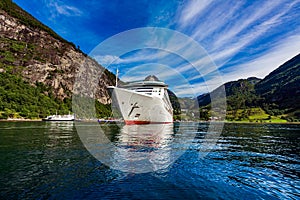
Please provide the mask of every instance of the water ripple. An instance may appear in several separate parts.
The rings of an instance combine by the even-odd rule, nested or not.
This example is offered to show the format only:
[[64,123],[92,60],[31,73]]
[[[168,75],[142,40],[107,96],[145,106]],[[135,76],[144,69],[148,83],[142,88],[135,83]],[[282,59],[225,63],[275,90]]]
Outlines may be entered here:
[[[181,123],[181,130],[175,123],[173,132],[164,134],[152,134],[148,132],[141,136],[138,132],[125,130],[125,132],[113,125],[106,125],[107,134],[113,141],[115,145],[128,152],[136,152],[152,156],[146,157],[155,165],[159,166],[157,171],[141,174],[127,173],[116,170],[104,165],[89,154],[82,144],[72,124],[65,124],[37,122],[0,123],[0,199],[103,199],[169,199],[174,198],[185,199],[300,199],[300,125],[232,124],[226,124],[222,134],[216,144],[207,147],[208,154],[204,157],[199,156],[205,143],[214,141],[207,137],[208,124]],[[182,155],[170,165],[170,156],[175,154]],[[162,151],[157,156],[153,156],[153,152]]]

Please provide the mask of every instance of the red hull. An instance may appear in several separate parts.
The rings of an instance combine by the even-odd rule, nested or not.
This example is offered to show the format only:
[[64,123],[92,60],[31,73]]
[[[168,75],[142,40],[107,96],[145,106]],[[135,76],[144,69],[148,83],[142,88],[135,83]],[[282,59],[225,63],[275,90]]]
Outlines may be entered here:
[[165,124],[174,123],[172,122],[158,122],[146,121],[132,120],[125,120],[125,124],[128,125],[135,125],[150,124]]

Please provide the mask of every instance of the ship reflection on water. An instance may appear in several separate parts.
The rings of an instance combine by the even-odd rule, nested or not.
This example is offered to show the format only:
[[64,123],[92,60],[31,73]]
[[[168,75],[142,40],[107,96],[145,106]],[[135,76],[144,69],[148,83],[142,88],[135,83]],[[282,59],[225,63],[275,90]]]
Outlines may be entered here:
[[144,173],[167,169],[177,158],[184,153],[179,147],[186,141],[193,140],[196,126],[184,127],[183,131],[179,125],[171,123],[172,124],[158,124],[136,125],[123,125],[109,124],[99,126],[95,125],[77,125],[76,128],[79,133],[81,140],[90,153],[96,158],[110,167],[124,172],[137,173]]
[[118,150],[115,153],[113,157],[116,162],[114,163],[121,167],[120,169],[123,171],[129,171],[137,173],[153,171],[160,169],[166,168],[170,165],[172,161],[171,156],[171,145],[173,138],[173,124],[166,124],[162,125],[156,124],[151,124],[149,125],[126,125],[122,127],[120,133],[117,137],[117,141],[115,144]]
[[74,128],[74,124],[73,121],[48,121],[50,122],[45,122],[44,127],[45,125],[45,130],[44,134],[48,137],[46,145],[48,147],[54,147],[59,145],[63,145],[67,147],[72,144],[72,142],[76,139],[74,138],[75,134],[73,132]]

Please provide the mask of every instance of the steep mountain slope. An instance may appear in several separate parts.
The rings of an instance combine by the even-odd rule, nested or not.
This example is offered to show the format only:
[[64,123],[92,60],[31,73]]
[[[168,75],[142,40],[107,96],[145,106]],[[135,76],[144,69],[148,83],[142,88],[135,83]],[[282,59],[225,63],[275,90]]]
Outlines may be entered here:
[[[300,99],[300,53],[282,65],[272,72],[262,80],[254,77],[230,82],[224,84],[227,97],[227,111],[232,111],[236,114],[239,109],[244,109],[257,107],[261,108],[269,114],[272,115],[281,115],[285,113],[292,116],[294,118],[300,119],[299,105]],[[210,101],[210,94],[203,94],[198,97],[199,107],[209,107]],[[218,93],[218,88],[212,92],[213,93]]]
[[[227,98],[227,109],[229,110],[243,108],[253,106],[259,102],[257,102],[258,98],[255,93],[254,85],[262,79],[254,78],[256,77],[251,77],[247,79],[241,79],[237,81],[233,81],[225,83],[224,85]],[[210,94],[203,94],[199,96],[198,97],[199,107],[207,106],[210,102]],[[220,89],[218,88],[211,93],[217,93]]]
[[300,109],[300,103],[299,105],[300,99],[300,54],[299,54],[293,58],[285,63],[265,77],[264,79],[255,85],[255,89],[258,95],[264,98],[264,101],[270,104],[274,103],[278,105],[280,109],[285,109],[293,111],[293,110]]
[[[1,0],[0,5],[0,73],[7,73],[11,76],[0,76],[3,78],[9,78],[8,82],[21,78],[23,81],[17,83],[22,84],[26,84],[26,87],[37,87],[41,85],[44,88],[48,88],[44,91],[40,91],[43,95],[48,96],[55,100],[58,105],[62,103],[70,100],[73,90],[76,73],[79,73],[79,68],[84,65],[86,67],[81,69],[80,74],[93,77],[103,69],[98,63],[83,53],[71,43],[66,41],[49,28],[34,18],[23,10],[10,0]],[[95,95],[98,101],[103,104],[110,104],[110,98],[106,88],[107,85],[113,85],[115,80],[114,75],[105,70],[99,82],[95,87]],[[92,87],[87,81],[86,85],[80,86],[88,89]],[[5,98],[8,103],[15,100]],[[70,110],[70,103],[67,108]],[[17,113],[21,110],[15,110]]]

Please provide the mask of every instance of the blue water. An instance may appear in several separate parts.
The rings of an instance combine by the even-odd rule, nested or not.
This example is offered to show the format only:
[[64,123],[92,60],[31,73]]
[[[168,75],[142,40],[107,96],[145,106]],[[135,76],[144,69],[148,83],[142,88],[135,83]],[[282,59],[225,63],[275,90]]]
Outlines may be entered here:
[[[211,144],[204,154],[202,147],[207,141],[207,131],[209,124],[184,123],[176,124],[169,129],[162,129],[165,134],[161,135],[156,132],[155,138],[148,135],[138,136],[138,130],[151,130],[154,128],[148,125],[147,129],[104,124],[102,128],[115,146],[124,149],[128,152],[142,152],[150,156],[144,159],[152,159],[153,169],[158,169],[145,173],[134,173],[135,168],[128,172],[115,166],[110,167],[103,164],[90,154],[79,137],[73,123],[25,122],[0,122],[0,199],[153,199],[300,199],[300,125],[286,124],[226,124],[216,144]],[[180,155],[172,162],[167,158],[175,155]],[[132,162],[138,161],[138,157],[131,157]],[[155,155],[154,151],[160,149],[161,154]],[[124,159],[120,164],[126,164]],[[87,124],[87,128],[91,125]]]

